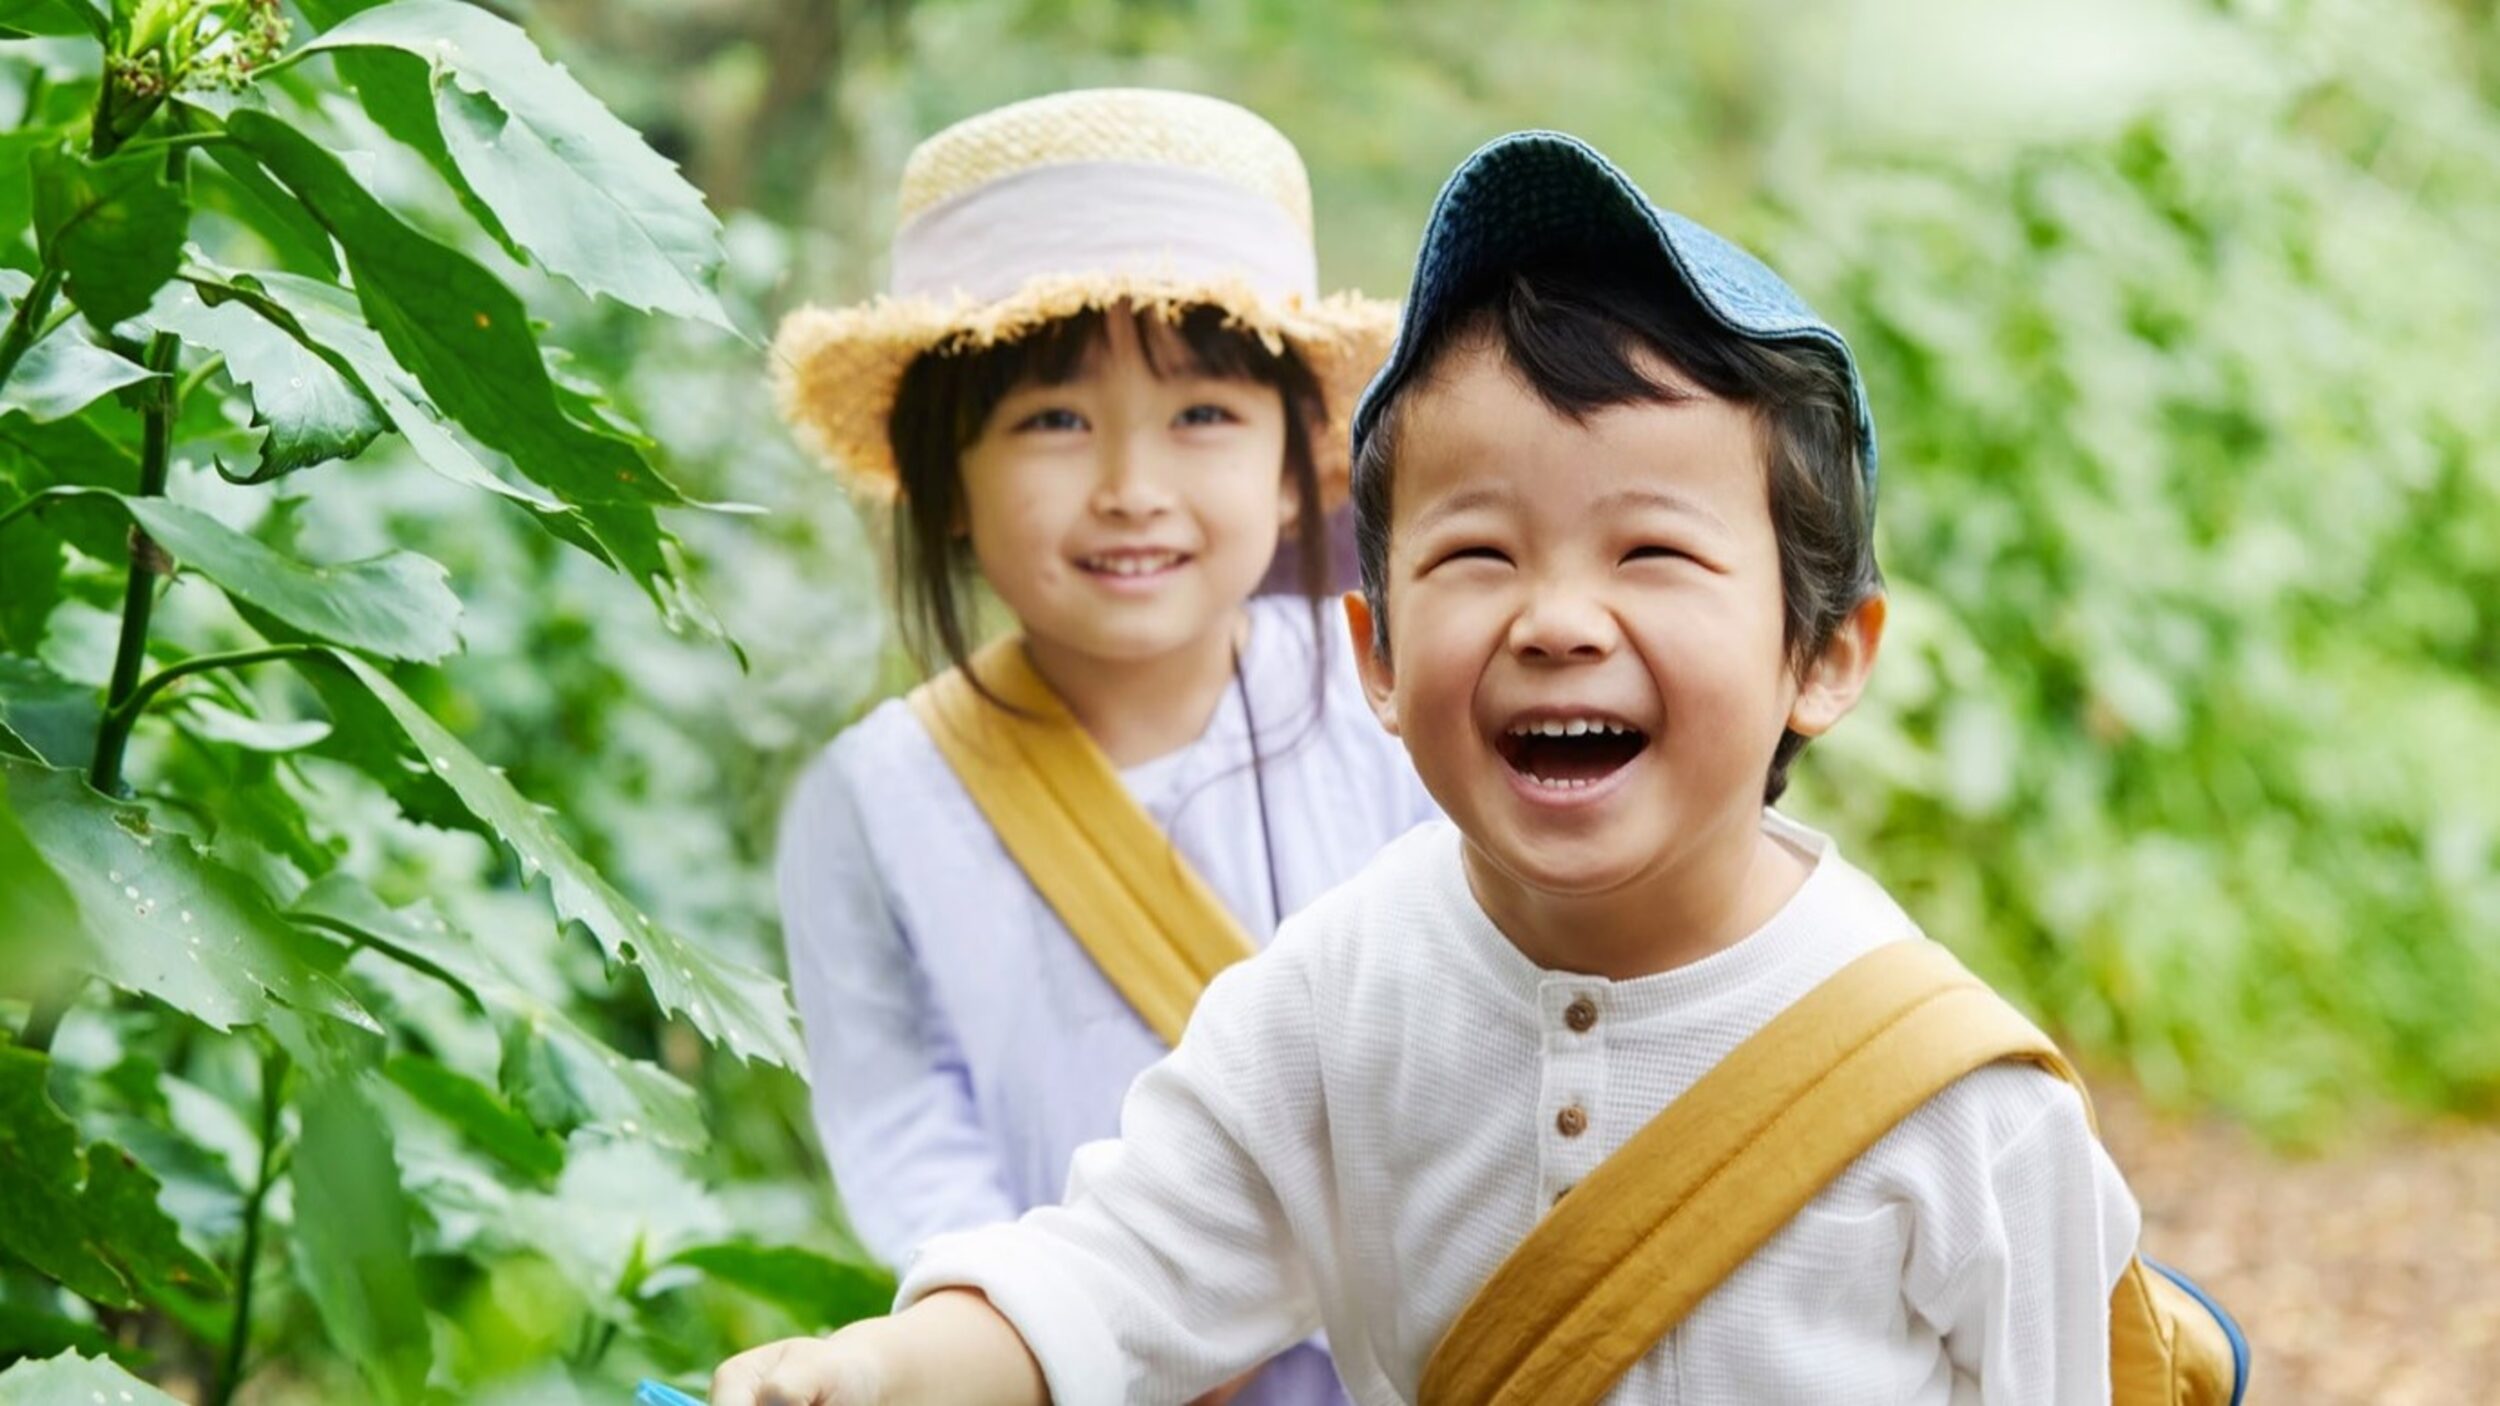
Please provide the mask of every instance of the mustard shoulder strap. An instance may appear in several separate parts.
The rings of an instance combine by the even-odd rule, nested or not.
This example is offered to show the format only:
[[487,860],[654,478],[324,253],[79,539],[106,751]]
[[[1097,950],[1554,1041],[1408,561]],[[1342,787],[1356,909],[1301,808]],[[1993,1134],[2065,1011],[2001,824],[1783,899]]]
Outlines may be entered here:
[[1560,1406],[1597,1402],[1704,1297],[1898,1121],[1964,1073],[2007,1057],[2036,1062],[2082,1087],[2051,1042],[1942,948],[1922,938],[1887,945],[1859,958],[1779,1015],[1606,1160],[1543,1220],[1480,1288],[1434,1351],[1422,1379],[1421,1406]]
[[1029,662],[1019,639],[1010,637],[982,649],[970,667],[1011,712],[984,700],[962,671],[951,671],[913,690],[909,704],[1018,865],[1137,1014],[1169,1044],[1176,1044],[1198,997],[1216,973],[1257,950],[1249,936],[1125,787],[1107,759]]

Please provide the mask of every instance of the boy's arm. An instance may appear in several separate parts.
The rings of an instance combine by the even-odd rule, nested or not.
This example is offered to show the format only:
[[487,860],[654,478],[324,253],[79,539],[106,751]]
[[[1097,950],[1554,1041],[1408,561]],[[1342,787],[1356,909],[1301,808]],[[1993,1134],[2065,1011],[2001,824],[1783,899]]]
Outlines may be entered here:
[[[2081,1101],[2072,1089],[2039,1070],[2003,1065],[1972,1076],[1956,1087],[1968,1096],[2000,1100],[1994,1117],[1978,1116],[2009,1131],[1991,1138],[1983,1174],[1951,1192],[1958,1205],[1942,1209],[1957,1258],[1930,1273],[1914,1252],[1908,1288],[1913,1305],[1938,1330],[1958,1373],[1976,1384],[1985,1406],[2105,1406],[2110,1398],[2108,1304],[2115,1282],[2135,1248],[2141,1215],[2122,1178],[2090,1130]],[[2005,1117],[2005,1100],[2027,1105],[2022,1122]]]
[[1050,1399],[1037,1363],[1013,1328],[977,1293],[950,1291],[934,1294],[894,1317],[857,1323],[825,1339],[795,1339],[752,1350],[724,1363],[713,1376],[709,1406],[912,1406],[912,1402],[956,1406],[1048,1406]]
[[1014,1326],[1039,1361],[1057,1406],[1190,1400],[1275,1355],[1318,1328],[1317,1295],[1279,1187],[1315,1203],[1327,1194],[1326,1135],[1305,962],[1310,952],[1290,924],[1269,951],[1218,976],[1199,1004],[1178,1050],[1140,1075],[1123,1106],[1121,1136],[1077,1151],[1065,1204],[1035,1209],[1013,1224],[932,1240],[905,1271],[901,1302],[947,1289],[976,1289]]
[[[1059,1406],[1114,1406],[1131,1400],[1187,1401],[1257,1365],[1317,1328],[1316,1296],[1273,1176],[1311,1196],[1324,1195],[1324,1135],[1307,986],[1278,947],[1221,975],[1202,1000],[1179,1050],[1141,1075],[1123,1108],[1122,1137],[1079,1150],[1066,1205],[1036,1209],[1018,1221],[932,1239],[907,1268],[896,1317],[850,1327],[828,1340],[797,1340],[748,1353],[721,1368],[715,1406],[774,1404],[758,1383],[790,1383],[790,1406],[910,1406],[925,1402],[1053,1400]],[[1025,1396],[1020,1364],[1031,1365],[1047,1393]]]

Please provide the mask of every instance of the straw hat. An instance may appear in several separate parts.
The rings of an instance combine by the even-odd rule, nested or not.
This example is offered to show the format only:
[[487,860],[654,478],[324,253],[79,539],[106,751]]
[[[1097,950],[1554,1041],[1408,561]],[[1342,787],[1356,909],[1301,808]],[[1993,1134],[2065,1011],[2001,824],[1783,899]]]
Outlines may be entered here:
[[1215,305],[1272,348],[1292,347],[1323,390],[1328,423],[1315,427],[1313,449],[1329,501],[1344,494],[1349,417],[1363,387],[1385,356],[1395,325],[1396,305],[1350,293],[1318,296],[1308,175],[1291,141],[1264,120],[1233,104],[1193,94],[1148,90],[1085,90],[1022,101],[960,122],[923,142],[906,162],[886,295],[839,310],[805,306],[784,319],[773,342],[772,375],[780,409],[804,441],[865,492],[891,499],[899,483],[886,425],[905,369],[932,348],[971,349],[1013,340],[1061,317],[1122,302],[1172,316],[1193,305]]

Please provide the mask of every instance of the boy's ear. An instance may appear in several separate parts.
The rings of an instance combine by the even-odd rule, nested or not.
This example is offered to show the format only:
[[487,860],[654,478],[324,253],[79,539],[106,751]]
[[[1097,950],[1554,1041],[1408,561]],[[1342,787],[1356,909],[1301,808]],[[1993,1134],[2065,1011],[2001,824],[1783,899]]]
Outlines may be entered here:
[[1880,593],[1861,602],[1839,626],[1818,656],[1806,668],[1787,721],[1788,729],[1808,737],[1819,736],[1830,729],[1855,706],[1870,679],[1887,617],[1887,602]]
[[1384,652],[1375,648],[1374,618],[1368,600],[1360,590],[1346,592],[1342,598],[1351,646],[1364,692],[1377,718],[1386,731],[1394,736],[1401,735],[1393,700],[1395,671]]

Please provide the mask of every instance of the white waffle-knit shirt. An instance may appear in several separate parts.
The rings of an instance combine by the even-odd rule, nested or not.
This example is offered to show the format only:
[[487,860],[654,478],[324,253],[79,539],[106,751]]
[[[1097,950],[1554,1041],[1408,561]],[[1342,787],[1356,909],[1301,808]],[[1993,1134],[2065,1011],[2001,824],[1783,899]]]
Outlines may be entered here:
[[[906,1270],[901,1303],[953,1285],[982,1289],[1036,1352],[1058,1406],[1183,1402],[1322,1326],[1353,1399],[1367,1405],[1412,1402],[1428,1356],[1470,1297],[1556,1200],[1744,1039],[1855,956],[1918,931],[1886,893],[1814,832],[1767,812],[1766,829],[1811,859],[1809,879],[1764,927],[1733,947],[1678,969],[1622,982],[1538,968],[1506,940],[1470,894],[1457,830],[1438,822],[1392,845],[1365,871],[1288,922],[1272,945],[1210,986],[1178,1050],[1140,1077],[1123,1108],[1121,1137],[1079,1149],[1065,1202],[1002,1225],[930,1240]],[[2107,1298],[2136,1243],[2140,1213],[2069,1088],[2042,1070],[2006,1063],[1964,1077],[1896,1127],[1717,1289],[1608,1396],[1610,1403],[1797,1403],[1801,1406],[2072,1406],[2109,1401]],[[1579,1032],[1564,1013],[1585,997],[1598,1017]]]

